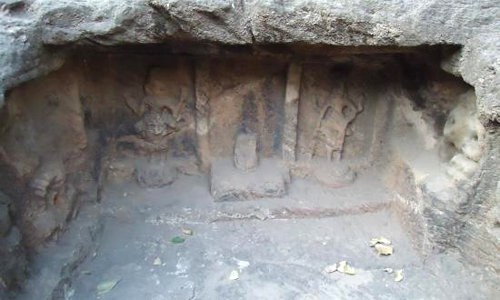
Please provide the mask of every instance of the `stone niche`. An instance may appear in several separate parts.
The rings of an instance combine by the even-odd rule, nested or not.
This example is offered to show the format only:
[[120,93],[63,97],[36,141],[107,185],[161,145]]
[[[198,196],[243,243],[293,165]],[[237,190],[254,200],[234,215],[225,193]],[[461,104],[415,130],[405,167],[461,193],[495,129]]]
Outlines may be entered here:
[[[22,236],[22,245],[32,250],[58,234],[77,213],[82,203],[100,201],[101,190],[108,185],[128,183],[147,189],[163,188],[173,184],[181,176],[204,177],[215,201],[250,200],[285,197],[296,179],[309,181],[326,189],[348,188],[361,176],[375,177],[390,191],[396,205],[421,249],[432,249],[454,244],[461,221],[457,212],[467,200],[467,194],[459,189],[472,183],[482,158],[484,130],[478,120],[473,89],[461,80],[439,69],[442,49],[426,48],[359,51],[333,51],[310,55],[305,51],[290,55],[275,53],[250,54],[243,51],[230,51],[222,55],[162,54],[158,51],[130,51],[125,48],[99,52],[79,51],[59,70],[9,90],[2,114],[0,148],[0,187],[3,192],[0,239],[13,235]],[[21,247],[21,238],[11,238],[10,248]],[[22,276],[9,270],[10,278]],[[18,266],[24,269],[25,261],[20,260]],[[15,284],[15,279],[4,284]]]

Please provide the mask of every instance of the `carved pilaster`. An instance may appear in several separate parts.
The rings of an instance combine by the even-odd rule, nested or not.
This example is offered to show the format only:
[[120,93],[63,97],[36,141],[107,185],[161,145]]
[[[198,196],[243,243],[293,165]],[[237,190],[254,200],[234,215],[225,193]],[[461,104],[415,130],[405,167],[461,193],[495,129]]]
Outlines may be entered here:
[[287,161],[296,161],[297,125],[299,103],[302,67],[298,62],[292,62],[289,66],[287,76],[285,103],[284,111],[285,113],[285,120],[283,136],[282,153],[283,159]]

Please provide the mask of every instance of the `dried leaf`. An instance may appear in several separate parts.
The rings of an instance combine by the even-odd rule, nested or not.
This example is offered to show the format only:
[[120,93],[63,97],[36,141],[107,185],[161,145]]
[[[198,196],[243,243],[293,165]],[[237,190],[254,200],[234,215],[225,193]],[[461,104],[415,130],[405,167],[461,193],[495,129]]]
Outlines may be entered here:
[[175,244],[179,244],[184,242],[185,240],[184,238],[177,236],[175,236],[175,237],[171,239],[171,242]]
[[404,278],[404,274],[403,270],[396,270],[394,273],[394,280],[395,282],[399,282],[403,280]]
[[186,235],[193,235],[193,231],[190,229],[184,228],[183,230],[182,228],[182,233]]
[[238,271],[234,270],[232,270],[229,276],[229,280],[235,280],[239,279],[239,275]]
[[392,255],[393,253],[393,246],[380,244],[376,244],[375,247],[376,250],[379,255],[383,255],[385,256]]
[[162,263],[161,259],[158,257],[156,257],[153,263],[153,265],[158,266],[160,266]]
[[373,247],[378,244],[387,245],[391,245],[391,241],[388,239],[384,237],[378,237],[376,238],[372,238],[370,241],[370,247]]
[[350,266],[349,265],[346,261],[342,261],[340,262],[339,263],[337,269],[340,272],[349,275],[355,275],[356,273],[355,269]]
[[98,297],[99,296],[108,292],[112,290],[117,284],[121,279],[119,278],[117,279],[112,279],[101,282],[96,289]]
[[382,270],[390,274],[394,272],[395,271],[391,268],[385,268]]
[[332,265],[327,265],[329,266],[324,267],[323,271],[326,273],[332,273],[337,271],[337,264],[330,264]]
[[238,260],[237,263],[240,270],[241,270],[250,266],[250,263],[248,261]]

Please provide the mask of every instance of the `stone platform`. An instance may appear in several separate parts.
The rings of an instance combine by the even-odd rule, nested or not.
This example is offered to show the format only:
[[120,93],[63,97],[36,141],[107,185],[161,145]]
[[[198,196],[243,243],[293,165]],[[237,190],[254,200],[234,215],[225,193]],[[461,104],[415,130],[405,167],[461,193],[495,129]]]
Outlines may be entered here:
[[220,160],[212,164],[210,177],[211,193],[215,201],[220,201],[243,200],[259,198],[273,198],[285,196],[287,192],[287,185],[289,181],[289,175],[288,170],[275,159],[266,158],[261,160],[260,165],[252,171],[244,171],[236,168],[230,159],[224,160]]

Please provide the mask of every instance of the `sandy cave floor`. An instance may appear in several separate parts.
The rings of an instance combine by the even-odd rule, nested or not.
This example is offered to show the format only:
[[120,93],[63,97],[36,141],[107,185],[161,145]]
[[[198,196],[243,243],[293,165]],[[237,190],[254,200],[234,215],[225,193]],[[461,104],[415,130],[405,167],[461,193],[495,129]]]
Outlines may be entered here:
[[[106,187],[100,209],[103,215],[103,230],[95,250],[75,269],[68,298],[73,300],[98,299],[310,299],[490,299],[496,292],[478,270],[472,271],[461,265],[452,253],[422,259],[412,246],[408,236],[390,207],[390,197],[372,175],[364,174],[353,185],[341,189],[329,190],[305,180],[296,180],[291,184],[289,196],[281,199],[263,199],[252,201],[215,203],[210,196],[207,177],[201,176],[181,176],[173,185],[159,189],[142,189],[133,184],[110,185]],[[395,250],[393,256],[379,257],[369,245],[369,239],[383,235],[392,240]],[[356,270],[355,276],[338,273],[327,274],[321,271],[326,265],[347,260]],[[97,295],[96,288],[101,282],[119,280],[115,287],[105,294]],[[405,280],[395,283],[392,274],[384,273],[383,268],[404,269]],[[179,244],[172,243],[171,239],[176,236],[184,237],[185,241]],[[229,277],[232,270],[238,271],[239,279],[230,281]],[[192,229],[193,235],[182,234],[182,228]]]

